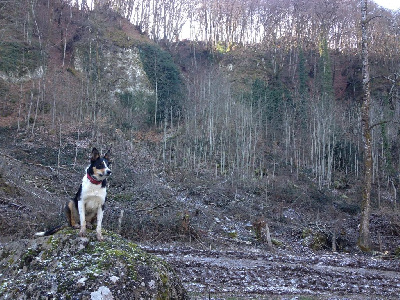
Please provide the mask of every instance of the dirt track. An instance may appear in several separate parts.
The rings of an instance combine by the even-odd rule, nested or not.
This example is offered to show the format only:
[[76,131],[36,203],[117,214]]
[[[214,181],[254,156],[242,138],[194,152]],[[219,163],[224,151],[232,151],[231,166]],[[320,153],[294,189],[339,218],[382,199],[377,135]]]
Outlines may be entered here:
[[170,248],[145,248],[146,250],[164,258],[175,267],[185,286],[194,299],[237,299],[299,299],[294,296],[306,296],[310,299],[350,299],[400,299],[400,261],[382,258],[332,253],[327,253],[316,255],[311,253],[298,255],[279,252],[272,253],[266,252],[210,251],[197,250],[189,248],[182,249]]

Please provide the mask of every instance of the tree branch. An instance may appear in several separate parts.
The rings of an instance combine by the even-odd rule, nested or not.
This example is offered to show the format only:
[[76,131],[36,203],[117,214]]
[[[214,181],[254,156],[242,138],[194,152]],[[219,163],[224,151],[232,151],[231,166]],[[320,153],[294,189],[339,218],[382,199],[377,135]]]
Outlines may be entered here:
[[25,206],[23,206],[15,203],[10,199],[2,197],[0,197],[0,203],[3,204],[13,207],[17,208],[17,210],[21,210],[27,207]]
[[165,208],[170,206],[171,205],[169,201],[170,200],[168,200],[163,203],[157,205],[151,208],[143,209],[138,209],[134,211],[137,212],[145,212],[149,213],[157,209],[161,208]]
[[373,16],[364,21],[364,23],[368,23],[376,18],[380,18],[384,16],[380,15],[376,15],[378,16]]
[[374,124],[369,127],[370,131],[371,130],[375,127],[383,124],[390,123],[392,122],[396,124],[400,124],[400,122],[398,121],[389,120],[387,121],[382,121]]

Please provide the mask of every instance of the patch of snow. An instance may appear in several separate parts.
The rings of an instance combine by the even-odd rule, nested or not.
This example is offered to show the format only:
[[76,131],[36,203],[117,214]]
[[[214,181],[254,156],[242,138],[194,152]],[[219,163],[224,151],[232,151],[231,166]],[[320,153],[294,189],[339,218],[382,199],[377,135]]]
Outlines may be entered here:
[[119,279],[119,277],[115,276],[111,276],[110,279],[113,283],[116,283]]
[[109,288],[104,286],[100,286],[98,290],[94,292],[91,293],[91,300],[113,300],[114,298]]
[[156,286],[156,284],[154,280],[151,280],[149,283],[149,287],[150,289],[154,289]]
[[85,285],[85,281],[88,279],[85,277],[81,278],[80,278],[77,283],[83,285],[84,286]]

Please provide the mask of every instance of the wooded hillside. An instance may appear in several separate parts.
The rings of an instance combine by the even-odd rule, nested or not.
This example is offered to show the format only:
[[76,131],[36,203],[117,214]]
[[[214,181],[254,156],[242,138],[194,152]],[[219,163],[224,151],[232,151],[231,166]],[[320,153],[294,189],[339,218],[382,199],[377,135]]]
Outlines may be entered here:
[[[36,164],[57,168],[57,177],[64,166],[85,165],[85,154],[91,145],[101,144],[103,150],[111,144],[116,156],[116,167],[131,175],[116,175],[114,201],[124,201],[137,197],[124,190],[137,167],[153,185],[155,173],[174,188],[174,194],[183,189],[187,194],[238,218],[244,223],[265,219],[281,220],[288,209],[297,209],[308,216],[300,223],[315,223],[320,210],[335,236],[340,216],[347,215],[352,227],[360,212],[363,150],[361,119],[362,81],[361,42],[361,13],[359,1],[230,0],[102,1],[83,1],[11,0],[0,2],[1,39],[0,44],[0,94],[2,150],[16,159],[27,160],[29,156],[21,149],[32,146]],[[390,236],[395,245],[400,235],[398,193],[400,164],[399,126],[400,104],[400,13],[381,9],[370,1],[370,36],[369,45],[373,174],[372,205],[375,213],[393,225],[389,233],[381,228],[374,235]],[[179,218],[179,236],[188,229],[185,210],[177,213],[162,200],[164,213],[128,223],[153,237],[158,235],[149,231],[170,231],[168,217]],[[134,80],[140,88],[126,88],[126,79],[109,63],[124,51],[129,51],[132,65],[141,66],[129,75],[143,73]],[[198,238],[204,224],[197,210],[191,207],[189,213]],[[18,194],[4,189],[3,202],[9,202]],[[127,153],[135,158],[127,169],[124,161]],[[375,248],[385,248],[385,242],[375,239]],[[163,199],[165,190],[158,190],[157,198]],[[189,28],[188,39],[181,39],[184,33]],[[47,147],[42,156],[36,150]],[[141,201],[151,193],[147,189]],[[118,219],[117,209],[112,216]]]

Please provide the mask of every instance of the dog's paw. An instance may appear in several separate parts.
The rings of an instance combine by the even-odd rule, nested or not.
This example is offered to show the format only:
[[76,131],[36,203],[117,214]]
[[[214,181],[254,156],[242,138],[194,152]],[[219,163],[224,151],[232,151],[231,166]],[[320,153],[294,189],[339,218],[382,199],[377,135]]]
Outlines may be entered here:
[[86,231],[82,231],[82,229],[79,233],[80,238],[81,237],[85,237],[86,235]]
[[97,233],[97,240],[99,241],[103,241],[103,237],[101,233]]

